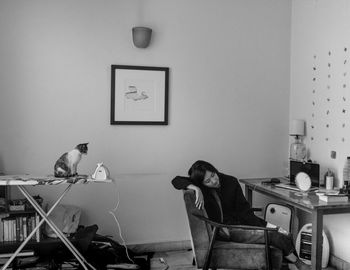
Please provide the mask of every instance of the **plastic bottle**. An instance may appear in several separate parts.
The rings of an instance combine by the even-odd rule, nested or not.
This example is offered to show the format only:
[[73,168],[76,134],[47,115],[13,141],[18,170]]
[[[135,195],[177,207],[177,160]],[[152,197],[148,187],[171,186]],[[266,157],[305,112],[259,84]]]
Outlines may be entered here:
[[334,175],[333,173],[329,168],[326,174],[326,182],[325,180],[326,184],[326,189],[330,190],[333,189],[334,181]]
[[348,156],[345,163],[343,170],[343,183],[345,183],[345,181],[348,181],[349,184],[350,180],[350,156]]

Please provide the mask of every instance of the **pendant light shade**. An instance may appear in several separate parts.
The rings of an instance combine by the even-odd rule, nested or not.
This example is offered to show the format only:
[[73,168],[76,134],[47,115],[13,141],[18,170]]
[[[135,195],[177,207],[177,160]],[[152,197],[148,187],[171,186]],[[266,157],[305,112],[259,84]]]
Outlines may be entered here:
[[133,27],[132,30],[133,41],[134,45],[138,48],[144,48],[148,47],[149,43],[150,43],[152,34],[152,30],[151,28],[138,26],[139,27]]

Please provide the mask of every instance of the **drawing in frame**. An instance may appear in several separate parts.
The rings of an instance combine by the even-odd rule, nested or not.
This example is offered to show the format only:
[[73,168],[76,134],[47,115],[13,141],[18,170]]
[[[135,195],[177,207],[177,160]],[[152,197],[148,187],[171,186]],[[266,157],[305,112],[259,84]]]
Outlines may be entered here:
[[169,73],[169,68],[165,67],[135,66],[123,65],[111,65],[111,114],[110,125],[168,125],[168,95]]

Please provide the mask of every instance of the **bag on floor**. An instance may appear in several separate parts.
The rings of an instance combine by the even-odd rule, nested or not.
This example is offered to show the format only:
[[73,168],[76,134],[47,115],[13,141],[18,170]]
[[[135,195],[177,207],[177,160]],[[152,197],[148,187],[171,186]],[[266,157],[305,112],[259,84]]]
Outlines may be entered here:
[[[81,210],[79,207],[68,205],[58,205],[49,216],[49,217],[55,224],[66,236],[70,236],[70,235],[75,233],[78,227],[80,219],[81,214]],[[46,222],[45,229],[45,233],[48,237],[53,238],[59,238],[56,234],[48,224]]]

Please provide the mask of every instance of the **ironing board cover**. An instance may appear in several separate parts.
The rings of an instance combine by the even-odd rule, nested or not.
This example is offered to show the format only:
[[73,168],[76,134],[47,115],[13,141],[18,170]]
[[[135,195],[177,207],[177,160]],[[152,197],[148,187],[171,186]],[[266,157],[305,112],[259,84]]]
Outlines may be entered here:
[[41,176],[37,176],[28,174],[24,174],[22,175],[0,175],[0,186],[9,185],[55,185],[65,183],[73,184],[77,184],[86,183],[92,181],[91,176],[87,175],[80,175],[73,177],[66,178],[62,178],[54,177],[53,175]]

